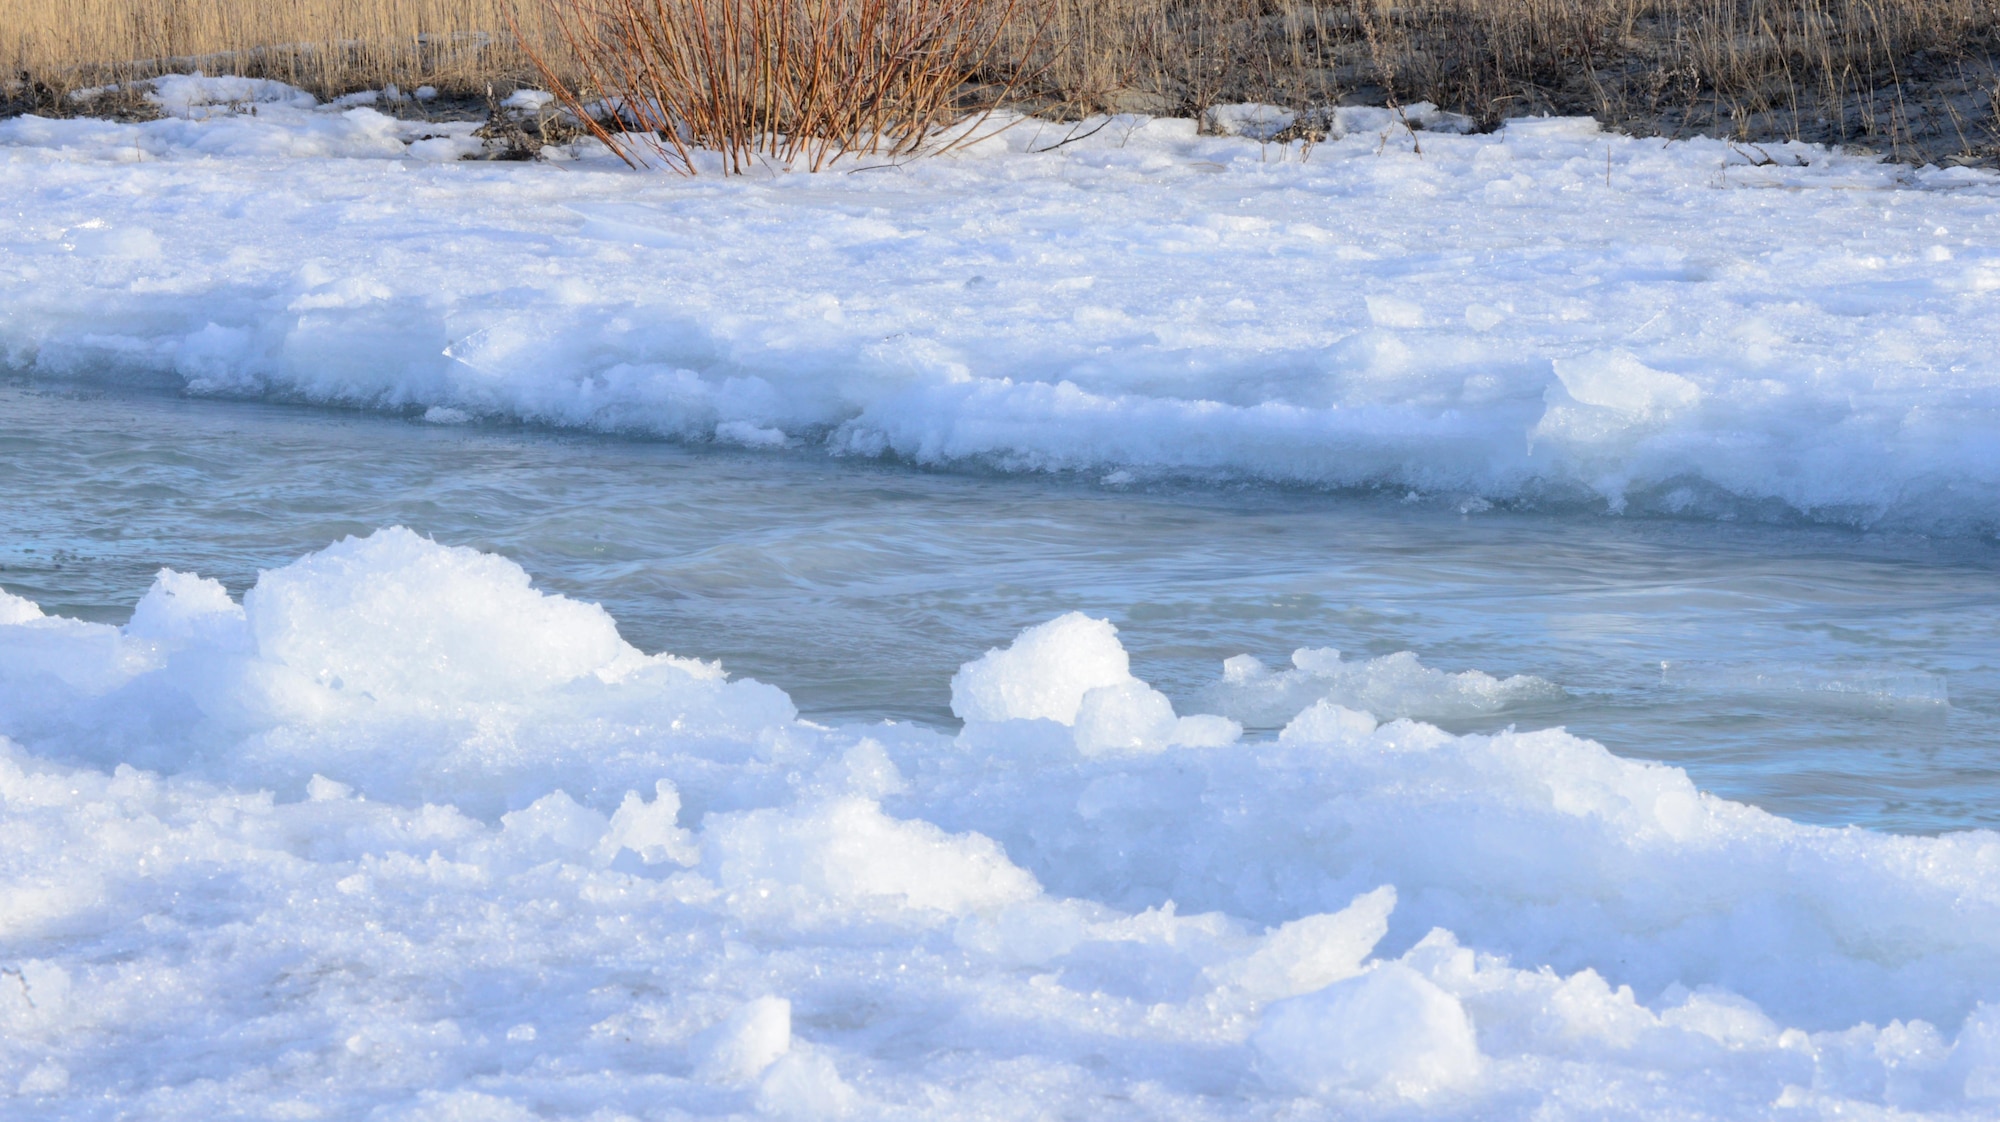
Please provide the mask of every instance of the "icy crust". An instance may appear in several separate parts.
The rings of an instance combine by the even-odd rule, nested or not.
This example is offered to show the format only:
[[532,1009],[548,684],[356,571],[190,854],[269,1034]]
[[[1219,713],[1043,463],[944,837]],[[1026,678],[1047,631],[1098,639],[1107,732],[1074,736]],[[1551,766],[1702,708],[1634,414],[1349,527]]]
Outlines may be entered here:
[[[300,108],[274,94],[255,109],[131,125],[23,118],[0,123],[0,186],[14,209],[0,237],[0,363],[17,372],[400,410],[448,424],[483,418],[1024,471],[1086,471],[1120,481],[1228,478],[1409,493],[1473,510],[1497,501],[1733,517],[1796,517],[1964,534],[2000,528],[2000,454],[1989,437],[2000,414],[2000,180],[1983,171],[1897,168],[1825,149],[1614,137],[1579,119],[1516,120],[1489,136],[1404,128],[1429,118],[1342,109],[1317,145],[1196,134],[1195,122],[1123,117],[1060,125],[1022,120],[939,159],[730,180],[633,173],[608,160],[443,166],[403,156],[452,156],[462,136],[409,143],[408,127],[366,106]],[[1258,131],[1280,120],[1264,109],[1232,107],[1214,127]]]
[[1560,731],[1462,737],[1316,700],[1274,739],[1245,739],[1222,717],[1186,716],[1136,678],[1108,623],[1065,615],[966,665],[953,689],[967,725],[957,736],[897,724],[830,729],[797,720],[782,693],[704,664],[633,651],[598,608],[537,592],[512,563],[388,529],[264,574],[238,605],[215,583],[166,571],[123,629],[45,616],[17,598],[0,600],[0,1092],[8,1117],[294,1117],[433,1119],[789,1117],[1521,1118],[1992,1117],[2000,1089],[2000,838],[1985,832],[1919,839],[1804,827],[1697,792],[1678,769],[1625,760]]

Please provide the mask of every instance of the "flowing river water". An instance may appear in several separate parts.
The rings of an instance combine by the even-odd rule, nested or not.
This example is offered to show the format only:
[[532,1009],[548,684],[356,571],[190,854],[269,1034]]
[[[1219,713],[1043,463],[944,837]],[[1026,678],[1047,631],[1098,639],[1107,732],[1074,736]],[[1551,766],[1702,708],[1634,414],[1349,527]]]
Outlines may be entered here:
[[1135,489],[1097,478],[941,473],[808,451],[756,452],[505,427],[429,425],[410,419],[291,406],[0,386],[0,585],[53,613],[121,624],[162,565],[218,578],[239,596],[259,573],[341,538],[393,524],[516,559],[543,589],[604,604],[636,646],[704,658],[788,690],[804,716],[827,723],[896,719],[951,727],[948,680],[961,663],[1070,608],[1113,620],[1135,671],[1193,713],[1227,657],[1246,652],[1279,666],[1296,647],[1338,647],[1350,659],[1413,651],[1431,668],[1543,677],[1562,692],[1477,718],[1438,721],[1455,732],[1562,725],[1621,754],[1684,767],[1701,788],[1807,822],[1923,833],[2000,825],[2000,552],[1992,541],[1876,535],[1836,528],[1462,509],[1450,502],[1247,487]]

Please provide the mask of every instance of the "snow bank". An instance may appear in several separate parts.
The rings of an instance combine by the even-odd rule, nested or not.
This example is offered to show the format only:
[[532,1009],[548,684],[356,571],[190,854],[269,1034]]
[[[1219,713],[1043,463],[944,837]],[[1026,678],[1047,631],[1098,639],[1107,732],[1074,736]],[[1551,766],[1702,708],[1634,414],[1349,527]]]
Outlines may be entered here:
[[[1024,122],[939,160],[727,181],[632,173],[604,160],[439,166],[477,143],[455,127],[396,121],[366,106],[298,107],[290,94],[223,91],[205,79],[198,98],[160,88],[191,115],[134,125],[24,117],[0,123],[0,182],[15,216],[0,236],[0,364],[24,374],[402,410],[445,421],[484,418],[1025,471],[1087,471],[1126,481],[1227,478],[1333,488],[1387,488],[1473,511],[1494,502],[1986,533],[2000,526],[2000,387],[1992,357],[2000,351],[2000,178],[1963,169],[1906,169],[1798,144],[1759,148],[1606,136],[1587,120],[1517,120],[1490,136],[1407,130],[1389,111],[1339,110],[1315,146],[1196,134],[1193,122],[1120,117],[1073,126]],[[1236,106],[1216,125],[1266,135],[1283,116]]]
[[[742,1115],[958,1118],[1116,1112],[1133,1117],[1987,1117],[2000,1095],[2000,838],[1986,831],[1925,839],[1805,827],[1697,792],[1678,769],[1625,760],[1559,730],[1464,737],[1346,707],[1313,686],[1280,737],[1243,740],[1223,717],[1159,714],[1107,623],[1066,615],[965,666],[953,690],[970,719],[958,735],[895,724],[831,729],[798,720],[782,693],[705,664],[632,650],[598,608],[538,592],[512,563],[385,529],[264,574],[238,605],[213,581],[165,572],[123,628],[50,617],[19,598],[0,600],[0,1091],[11,1116],[280,1117],[308,1102],[329,1117],[620,1118]],[[1180,737],[1187,721],[1228,735]]]

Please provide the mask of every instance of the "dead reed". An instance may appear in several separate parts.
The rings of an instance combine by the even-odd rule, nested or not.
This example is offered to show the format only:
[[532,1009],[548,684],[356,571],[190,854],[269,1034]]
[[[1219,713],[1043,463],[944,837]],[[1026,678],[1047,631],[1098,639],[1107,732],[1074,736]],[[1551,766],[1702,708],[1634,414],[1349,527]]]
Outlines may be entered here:
[[1539,113],[1588,114],[1632,132],[1863,144],[1905,159],[1992,163],[2000,156],[2000,0],[1327,0],[1042,0],[1058,51],[1031,90],[1055,113],[1129,109],[1190,115],[1218,102],[1257,100],[1300,107],[1345,102],[1389,104],[1429,101],[1492,126],[1509,117]]
[[[0,63],[12,84],[36,84],[47,90],[65,90],[194,69],[280,79],[325,96],[394,84],[409,87],[427,84],[469,95],[496,81],[528,80],[534,69],[506,29],[513,0],[0,0]],[[529,34],[542,33],[531,12],[524,16]]]

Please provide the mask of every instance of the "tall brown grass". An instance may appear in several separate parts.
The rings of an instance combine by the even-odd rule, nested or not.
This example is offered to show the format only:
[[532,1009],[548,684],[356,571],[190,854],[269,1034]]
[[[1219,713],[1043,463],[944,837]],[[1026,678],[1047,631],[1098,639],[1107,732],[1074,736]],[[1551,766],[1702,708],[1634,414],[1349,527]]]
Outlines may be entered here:
[[[1530,112],[1589,113],[1633,131],[1862,142],[1910,159],[2000,159],[2000,0],[1018,0],[1009,24],[954,97],[1013,95],[1038,111],[1064,116],[1115,108],[1194,115],[1216,101],[1259,100],[1302,106],[1351,101],[1436,103],[1488,123]],[[283,78],[324,95],[393,83],[475,92],[490,84],[540,83],[529,55],[537,55],[582,98],[615,91],[617,36],[565,34],[562,16],[589,17],[600,0],[321,0],[0,0],[0,61],[11,75],[54,88],[167,70],[198,68]],[[661,3],[747,6],[825,4],[901,3],[968,13],[974,0],[657,0]],[[879,67],[882,40],[842,23],[848,69]],[[615,0],[635,9],[656,0]]]
[[[192,69],[281,79],[325,95],[393,84],[408,86],[427,84],[471,91],[498,79],[527,79],[534,70],[506,28],[512,0],[0,0],[0,61],[10,79],[36,81],[53,88],[73,88]],[[543,33],[534,11],[523,14],[529,34]]]
[[1055,8],[1053,42],[1082,45],[1055,58],[1040,91],[1050,100],[1096,109],[1136,106],[1188,115],[1218,101],[1261,100],[1296,106],[1352,101],[1403,103],[1426,100],[1492,125],[1508,117],[1543,112],[1590,114],[1637,131],[1838,141],[1875,138],[1892,145],[1925,127],[1962,147],[1993,151],[2000,138],[2000,0],[1329,0],[1043,0]]

